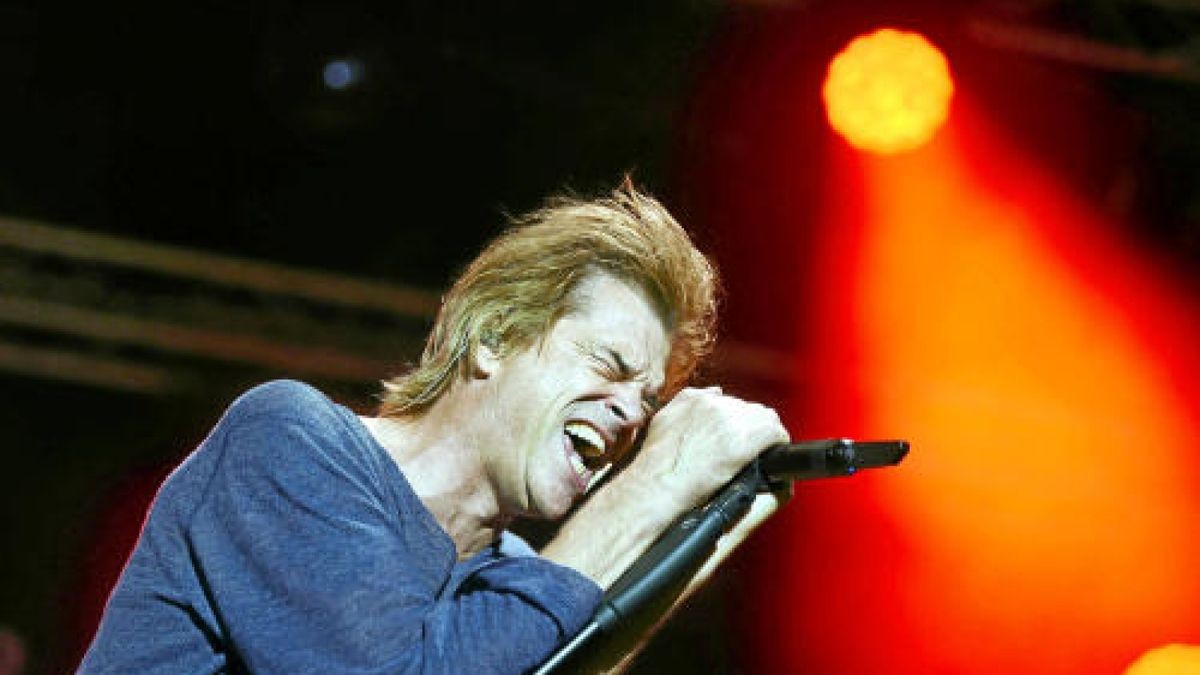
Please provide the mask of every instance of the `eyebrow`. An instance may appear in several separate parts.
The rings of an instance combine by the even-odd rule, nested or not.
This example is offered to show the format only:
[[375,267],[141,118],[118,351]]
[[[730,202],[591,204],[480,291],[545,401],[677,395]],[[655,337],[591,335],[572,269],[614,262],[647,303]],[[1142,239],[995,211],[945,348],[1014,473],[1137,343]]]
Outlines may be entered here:
[[610,347],[606,346],[601,348],[614,362],[620,374],[625,377],[629,377],[634,374],[634,370],[624,359],[621,353]]

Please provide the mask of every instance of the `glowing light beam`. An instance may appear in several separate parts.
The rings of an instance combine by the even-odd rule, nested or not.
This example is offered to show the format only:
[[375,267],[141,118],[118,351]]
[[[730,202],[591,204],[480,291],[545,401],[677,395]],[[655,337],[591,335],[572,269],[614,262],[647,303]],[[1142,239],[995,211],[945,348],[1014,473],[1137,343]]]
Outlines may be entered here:
[[[855,154],[863,206],[843,228],[827,223],[823,236],[840,240],[819,259],[836,260],[841,275],[825,274],[805,326],[832,326],[843,332],[825,336],[807,381],[844,383],[844,395],[824,391],[809,415],[860,437],[907,435],[915,448],[901,469],[829,489],[809,505],[788,559],[785,583],[771,576],[770,592],[812,612],[803,622],[857,627],[775,656],[775,663],[803,663],[822,673],[1030,672],[1065,675],[1118,671],[1142,650],[1172,640],[1194,641],[1200,630],[1200,513],[1196,509],[1200,427],[1195,416],[1198,376],[1192,306],[1095,212],[1031,160],[999,140],[955,126],[918,152],[890,158]],[[852,535],[820,524],[825,511],[861,525]],[[855,649],[864,633],[873,635],[871,650]],[[971,157],[987,157],[987,175]],[[975,112],[960,104],[959,121]]]

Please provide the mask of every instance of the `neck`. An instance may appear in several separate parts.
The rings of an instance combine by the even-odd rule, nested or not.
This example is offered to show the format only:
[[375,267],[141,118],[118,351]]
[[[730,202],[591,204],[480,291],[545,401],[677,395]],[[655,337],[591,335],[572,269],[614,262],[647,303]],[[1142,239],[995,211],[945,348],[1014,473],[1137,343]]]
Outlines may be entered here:
[[443,396],[432,408],[413,418],[363,418],[363,422],[399,467],[423,504],[455,543],[459,559],[468,558],[492,543],[511,519],[501,513],[495,491],[489,482],[479,450],[478,436],[451,397]]

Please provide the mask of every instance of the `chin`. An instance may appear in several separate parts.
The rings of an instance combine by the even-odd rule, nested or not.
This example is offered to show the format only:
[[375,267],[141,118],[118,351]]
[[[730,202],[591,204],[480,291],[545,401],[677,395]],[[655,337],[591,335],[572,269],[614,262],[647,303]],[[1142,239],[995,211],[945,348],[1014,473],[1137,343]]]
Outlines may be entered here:
[[564,517],[570,510],[573,504],[567,503],[560,506],[556,504],[548,507],[538,509],[536,516],[538,519],[552,521],[556,521]]
[[543,520],[558,520],[565,516],[571,509],[574,504],[574,499],[572,495],[566,494],[553,494],[537,500],[533,505],[533,517]]

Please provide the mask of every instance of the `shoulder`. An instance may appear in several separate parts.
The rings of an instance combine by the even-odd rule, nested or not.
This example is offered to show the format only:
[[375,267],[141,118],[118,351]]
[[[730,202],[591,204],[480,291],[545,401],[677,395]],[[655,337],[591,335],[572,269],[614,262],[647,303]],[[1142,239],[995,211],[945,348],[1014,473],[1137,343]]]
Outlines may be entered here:
[[247,421],[261,417],[271,417],[283,419],[306,419],[311,417],[338,416],[338,406],[324,394],[310,385],[294,380],[275,380],[258,385],[237,398],[230,406],[225,415],[226,419],[231,422]]
[[239,480],[266,480],[283,488],[315,492],[335,484],[349,483],[371,494],[388,482],[390,475],[385,456],[375,450],[367,430],[350,410],[336,403],[312,386],[292,380],[276,380],[259,385],[247,391],[231,404],[219,424],[222,472]]
[[360,429],[353,413],[336,403],[311,385],[291,380],[276,380],[259,385],[245,392],[230,405],[218,426],[221,433],[229,439],[226,452],[235,455],[250,455],[258,461],[270,462],[282,459],[294,459],[304,455],[337,456],[354,456],[363,454],[365,429]]

